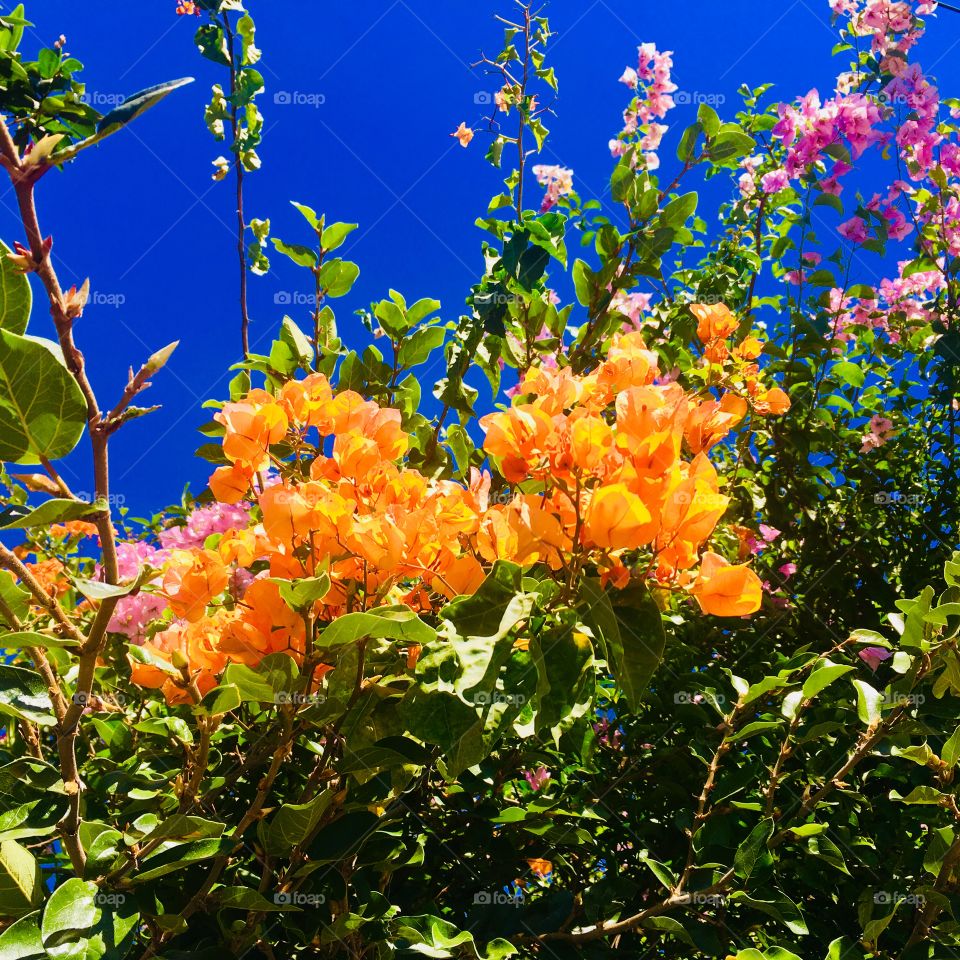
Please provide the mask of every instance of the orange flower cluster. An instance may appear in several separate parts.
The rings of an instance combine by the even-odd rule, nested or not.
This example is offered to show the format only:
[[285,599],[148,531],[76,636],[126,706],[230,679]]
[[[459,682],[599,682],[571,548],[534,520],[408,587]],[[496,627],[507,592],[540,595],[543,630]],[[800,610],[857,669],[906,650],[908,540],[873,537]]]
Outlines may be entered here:
[[[659,383],[657,359],[637,332],[615,340],[605,361],[589,374],[577,376],[568,369],[535,368],[527,373],[514,406],[482,418],[486,452],[509,487],[491,496],[492,475],[473,470],[467,484],[430,478],[403,463],[410,439],[401,427],[401,415],[348,390],[336,394],[321,373],[285,384],[277,394],[255,389],[240,401],[225,404],[216,417],[224,427],[223,450],[229,464],[215,471],[209,486],[222,503],[257,500],[262,519],[253,529],[225,533],[213,550],[173,551],[163,573],[163,591],[181,624],[153,637],[149,651],[170,663],[175,650],[207,690],[229,660],[255,665],[267,653],[284,651],[299,659],[305,651],[304,617],[287,606],[275,581],[327,576],[331,585],[310,612],[321,621],[383,603],[406,603],[418,610],[434,610],[450,598],[475,591],[495,559],[545,564],[571,585],[587,564],[600,569],[608,582],[624,586],[637,564],[666,588],[687,590],[707,613],[739,617],[760,607],[761,583],[746,565],[734,566],[712,552],[699,556],[729,504],[707,452],[744,418],[751,404],[758,413],[775,405],[757,382],[755,393],[693,396],[676,383]],[[261,570],[236,605],[208,608],[228,588],[232,566]],[[183,696],[182,685],[159,668],[137,665],[135,681],[163,689],[168,698]],[[701,333],[713,347],[736,327],[720,310],[705,307]],[[266,469],[280,467],[279,482],[264,482]]]

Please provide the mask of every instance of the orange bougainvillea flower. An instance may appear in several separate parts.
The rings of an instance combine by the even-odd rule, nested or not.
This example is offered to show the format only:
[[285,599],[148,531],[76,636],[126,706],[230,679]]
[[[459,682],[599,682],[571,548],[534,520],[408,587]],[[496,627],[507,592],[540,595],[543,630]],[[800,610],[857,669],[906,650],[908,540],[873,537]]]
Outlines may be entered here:
[[739,322],[724,303],[707,305],[703,304],[692,304],[690,309],[698,321],[697,333],[701,341],[706,344],[714,340],[726,338],[738,328]]
[[744,360],[754,360],[759,357],[763,350],[763,343],[755,337],[747,336],[734,350],[734,355]]
[[204,617],[208,602],[225,590],[229,579],[227,569],[219,555],[211,550],[192,551],[174,550],[165,566],[162,587],[175,614],[190,622],[196,622]]
[[615,550],[637,548],[650,542],[657,534],[661,518],[653,516],[643,500],[629,489],[625,483],[617,483],[598,488],[591,497],[584,523],[586,538],[598,547]]
[[787,394],[780,387],[774,387],[759,393],[754,397],[754,406],[758,413],[765,415],[782,415],[789,411],[791,402]]
[[242,501],[249,494],[253,471],[238,462],[227,466],[219,467],[211,477],[209,483],[210,489],[217,501],[227,504],[236,504]]
[[762,584],[756,574],[746,565],[732,565],[722,557],[712,552],[708,552],[703,555],[699,574],[690,590],[704,612],[719,616],[744,616],[755,612],[760,608],[762,600]]
[[461,122],[458,128],[450,136],[458,140],[461,146],[465,148],[470,144],[475,135],[473,130],[466,126],[465,122]]
[[98,529],[95,524],[83,521],[76,520],[72,521],[68,521],[62,524],[54,524],[49,529],[50,534],[55,537],[92,537],[98,535]]
[[289,425],[289,420],[282,406],[265,390],[253,390],[244,401],[226,404],[214,417],[226,427],[222,450],[227,459],[252,471],[264,469],[269,463],[268,451],[271,444],[277,443],[286,435]]
[[684,430],[684,437],[691,451],[695,454],[708,451],[725,437],[744,417],[748,409],[747,401],[732,393],[727,392],[720,401],[712,400],[701,403],[690,412]]

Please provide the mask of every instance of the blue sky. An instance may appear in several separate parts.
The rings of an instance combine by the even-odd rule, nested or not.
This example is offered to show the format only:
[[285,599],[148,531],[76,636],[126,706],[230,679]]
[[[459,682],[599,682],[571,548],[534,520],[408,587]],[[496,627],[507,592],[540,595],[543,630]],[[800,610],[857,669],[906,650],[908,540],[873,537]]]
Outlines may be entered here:
[[[211,181],[212,161],[222,150],[207,134],[201,115],[218,68],[200,58],[193,45],[194,18],[176,17],[174,0],[132,4],[80,4],[73,0],[32,0],[26,11],[36,25],[22,44],[29,53],[65,34],[69,52],[84,62],[88,94],[104,113],[114,99],[154,83],[189,74],[198,78],[127,129],[40,184],[40,226],[55,237],[54,258],[65,285],[90,277],[96,298],[78,324],[77,337],[102,403],[112,405],[123,389],[127,369],[173,339],[182,346],[142,401],[163,404],[163,410],[121,429],[112,445],[112,485],[135,516],[178,500],[185,481],[201,489],[210,467],[192,455],[202,439],[195,429],[208,418],[201,401],[225,395],[228,365],[240,358],[232,187]],[[248,180],[247,214],[272,220],[274,234],[292,242],[307,239],[291,198],[359,226],[342,251],[362,267],[353,293],[336,303],[341,333],[348,342],[364,340],[353,312],[397,288],[410,300],[429,295],[442,301],[444,319],[455,319],[482,269],[480,232],[472,225],[500,184],[497,174],[484,162],[481,138],[464,151],[448,136],[461,120],[482,128],[482,95],[497,88],[494,80],[471,69],[480,49],[496,53],[501,35],[492,13],[509,11],[509,3],[411,0],[322,4],[317,0],[249,0],[258,25],[265,77],[263,171]],[[617,131],[627,92],[616,80],[643,40],[675,52],[675,80],[684,93],[712,97],[721,116],[733,115],[740,83],[775,82],[778,97],[790,100],[816,86],[827,96],[840,62],[829,55],[835,41],[826,0],[673,0],[554,0],[546,10],[556,34],[549,57],[560,78],[560,92],[543,161],[573,167],[580,195],[602,199],[611,163],[606,143]],[[302,322],[308,308],[282,305],[304,288],[302,271],[275,255],[271,276],[251,279],[252,347],[265,350],[286,311]],[[932,22],[918,58],[950,94],[958,91],[960,15],[944,12]],[[9,190],[0,194],[0,235],[8,243],[22,238]],[[72,457],[65,472],[74,490],[88,490],[89,465],[82,450]],[[671,156],[679,131],[695,117],[694,105],[675,109],[663,156]],[[35,310],[30,332],[50,336],[50,320],[43,309]]]

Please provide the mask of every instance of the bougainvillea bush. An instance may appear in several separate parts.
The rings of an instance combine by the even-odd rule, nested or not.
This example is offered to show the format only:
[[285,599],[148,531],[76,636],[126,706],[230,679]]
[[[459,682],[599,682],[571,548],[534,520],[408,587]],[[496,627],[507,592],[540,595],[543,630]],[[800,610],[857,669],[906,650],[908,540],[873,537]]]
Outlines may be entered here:
[[[210,465],[209,489],[139,524],[113,509],[108,448],[138,441],[144,394],[177,345],[158,345],[116,398],[90,382],[74,331],[90,287],[63,289],[53,264],[42,180],[54,169],[82,182],[84,154],[151,108],[178,110],[177,80],[137,93],[104,117],[84,102],[80,62],[55,48],[24,52],[25,9],[0,16],[0,159],[23,222],[0,261],[0,456],[4,461],[0,551],[0,715],[0,955],[4,960],[232,957],[727,957],[761,960],[953,957],[960,946],[960,816],[954,780],[960,757],[960,558],[957,545],[960,206],[960,102],[943,98],[917,57],[934,3],[832,0],[841,69],[834,92],[779,103],[751,88],[730,117],[702,104],[692,127],[672,126],[672,55],[645,43],[623,71],[624,117],[612,125],[610,196],[582,203],[573,170],[540,161],[558,81],[547,59],[552,30],[540,11],[522,4],[503,13],[504,48],[476,65],[499,84],[487,128],[452,132],[464,149],[482,149],[505,179],[478,223],[485,239],[465,311],[388,289],[341,338],[334,308],[360,275],[341,250],[353,229],[298,201],[303,233],[284,241],[244,211],[244,178],[259,172],[261,76],[254,18],[237,0],[202,0],[175,8],[196,23],[198,52],[223,70],[204,117],[221,151],[213,171],[237,199],[239,361],[198,446]],[[267,283],[270,256],[291,258],[313,297],[309,315],[283,318],[268,354],[249,352],[248,283]],[[80,443],[92,448],[93,498],[73,493],[57,464]],[[722,183],[720,209],[698,210],[698,184]],[[866,275],[864,252],[886,265],[886,278]]]

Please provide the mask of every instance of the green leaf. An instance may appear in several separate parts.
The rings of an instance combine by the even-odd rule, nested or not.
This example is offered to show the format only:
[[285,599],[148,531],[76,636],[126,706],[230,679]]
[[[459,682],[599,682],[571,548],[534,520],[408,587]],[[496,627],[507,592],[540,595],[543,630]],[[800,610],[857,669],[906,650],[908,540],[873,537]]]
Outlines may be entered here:
[[[30,593],[19,586],[11,573],[6,570],[0,570],[0,598],[12,612],[14,617],[22,621],[29,615],[30,599]],[[7,625],[13,627],[13,622]]]
[[41,924],[42,941],[51,956],[68,957],[84,957],[83,951],[64,950],[65,946],[72,946],[71,941],[76,932],[88,930],[96,923],[97,911],[95,900],[98,888],[95,883],[77,878],[70,878],[57,888],[46,903]]
[[194,715],[211,716],[222,716],[240,707],[242,699],[239,689],[232,683],[215,687],[206,694],[200,704],[196,705],[193,709]]
[[0,937],[0,960],[48,960],[48,956],[43,947],[40,929],[40,911],[36,911],[23,917],[4,930]]
[[868,726],[873,726],[879,722],[881,715],[881,709],[883,701],[883,695],[869,684],[862,680],[852,679],[857,695],[857,710],[859,719]]
[[358,228],[358,224],[336,222],[330,225],[323,230],[321,237],[321,248],[326,252],[334,250],[340,247],[350,233]]
[[9,247],[0,242],[0,327],[15,334],[23,334],[26,329],[32,306],[32,293],[27,275],[18,269],[8,257],[11,252]]
[[114,585],[98,581],[81,578],[74,578],[73,582],[76,589],[88,599],[98,601],[110,598],[117,598],[127,596],[137,588],[137,582],[126,585]]
[[350,291],[360,272],[359,268],[355,263],[347,262],[337,258],[324,263],[320,270],[319,277],[320,284],[327,296],[334,298],[344,296]]
[[334,797],[334,791],[326,790],[304,804],[283,804],[267,825],[264,835],[265,849],[269,855],[286,856],[299,844],[311,835],[325,813]]
[[322,575],[318,577],[305,578],[293,581],[280,578],[270,578],[273,583],[277,584],[281,597],[290,609],[300,612],[309,609],[313,603],[326,595],[330,588],[330,581],[328,576]]
[[224,824],[195,816],[176,814],[161,823],[143,838],[143,843],[159,839],[199,840],[200,839],[219,838],[224,830]]
[[25,529],[84,518],[106,510],[106,504],[100,501],[90,503],[61,499],[53,499],[45,502],[36,508],[20,507],[15,508],[11,506],[0,512],[0,529]]
[[15,632],[0,635],[0,649],[23,649],[36,648],[49,649],[61,647],[75,647],[79,645],[77,640],[67,637],[54,637],[32,632]]
[[0,712],[45,726],[53,725],[55,721],[52,704],[47,686],[40,675],[31,670],[7,664],[0,664]]
[[275,692],[272,686],[257,672],[243,664],[231,663],[227,667],[222,676],[222,686],[233,686],[238,692],[243,702],[254,703],[272,703],[275,698]]
[[303,267],[311,268],[315,267],[318,261],[318,256],[317,252],[305,246],[297,244],[289,244],[275,237],[270,239],[278,252],[286,256],[296,264]]
[[31,912],[42,899],[44,891],[42,875],[39,863],[35,856],[27,849],[14,840],[2,840],[0,844],[0,915],[7,917],[20,917]]
[[317,640],[317,648],[330,648],[352,643],[364,638],[389,639],[416,644],[427,644],[436,639],[436,632],[419,618],[413,610],[404,604],[377,608],[369,612],[358,612],[339,617],[322,631]]
[[52,350],[41,342],[0,329],[0,460],[39,464],[42,457],[53,460],[63,457],[75,447],[83,432],[87,417],[86,403],[76,381]]
[[660,609],[645,586],[641,584],[633,584],[623,590],[610,592],[609,597],[618,630],[607,637],[606,649],[609,666],[630,708],[638,710],[651,679],[663,657],[666,640]]
[[739,846],[735,854],[734,865],[736,876],[744,880],[748,880],[758,862],[767,863],[772,863],[772,858],[767,845],[773,834],[774,828],[774,821],[770,816],[761,820]]
[[862,368],[856,364],[848,361],[843,361],[835,364],[831,369],[831,373],[847,384],[859,388],[863,386],[865,381],[865,377]]
[[958,726],[944,745],[941,751],[941,759],[950,767],[955,766],[960,760],[960,726]]
[[210,859],[221,854],[229,853],[234,847],[234,841],[217,838],[212,838],[196,841],[176,844],[151,855],[141,862],[141,868],[131,876],[132,883],[141,884],[181,869],[188,865]]
[[852,666],[832,663],[829,659],[822,659],[806,678],[802,688],[802,699],[812,699],[830,684],[840,677],[854,669]]
[[126,97],[123,102],[99,121],[97,127],[98,133],[112,132],[126,125],[154,106],[175,90],[192,83],[194,78],[190,77],[185,77],[152,86]]
[[153,86],[132,95],[101,119],[97,125],[97,132],[92,136],[73,144],[52,157],[51,162],[55,164],[63,163],[74,158],[80,151],[96,144],[121,129],[143,113],[158,103],[174,90],[193,82],[193,78],[188,77],[175,80]]

